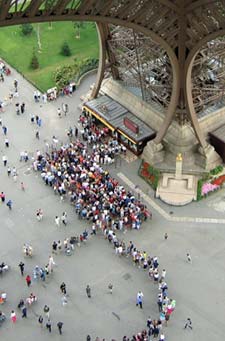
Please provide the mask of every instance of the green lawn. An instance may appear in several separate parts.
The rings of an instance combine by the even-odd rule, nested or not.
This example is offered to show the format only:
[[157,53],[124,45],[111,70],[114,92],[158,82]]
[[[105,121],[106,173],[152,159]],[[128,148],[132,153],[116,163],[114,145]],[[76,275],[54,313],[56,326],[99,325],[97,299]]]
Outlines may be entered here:
[[[54,86],[54,81],[52,75],[55,70],[58,66],[72,62],[75,56],[78,60],[85,58],[98,58],[98,40],[96,28],[92,23],[86,23],[84,27],[81,30],[80,39],[77,39],[75,35],[75,30],[72,22],[56,22],[52,24],[52,28],[49,28],[49,23],[40,24],[40,33],[42,49],[41,53],[37,52],[40,68],[34,71],[30,68],[30,63],[33,51],[33,50],[38,51],[37,36],[36,34],[37,24],[33,24],[34,30],[30,36],[26,36],[22,35],[20,26],[15,26],[3,28],[0,29],[0,41],[2,42],[0,48],[0,56],[24,75],[27,79],[31,81],[44,91]],[[60,53],[60,48],[64,41],[68,43],[72,53],[72,55],[68,57],[62,56]]]

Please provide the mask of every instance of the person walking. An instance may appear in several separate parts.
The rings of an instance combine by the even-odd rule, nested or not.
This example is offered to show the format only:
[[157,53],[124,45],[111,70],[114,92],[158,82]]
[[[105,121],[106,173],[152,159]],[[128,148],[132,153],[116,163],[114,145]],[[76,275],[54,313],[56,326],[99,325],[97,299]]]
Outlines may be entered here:
[[22,314],[22,318],[27,318],[27,309],[25,305],[21,308]]
[[31,279],[30,275],[27,275],[26,278],[26,282],[28,287],[30,287],[31,283]]
[[7,169],[7,172],[8,178],[11,174],[11,168],[9,166]]
[[49,318],[46,323],[46,327],[48,330],[50,334],[52,330],[51,328],[53,326],[51,325],[51,321]]
[[7,157],[8,156],[4,155],[3,154],[2,159],[4,167],[6,167],[7,163]]
[[86,340],[89,341],[91,341],[91,336],[89,335],[88,334]]
[[66,290],[66,285],[63,281],[61,285],[60,284],[60,289],[62,293],[62,294],[66,295],[67,291]]
[[187,262],[191,264],[192,264],[192,259],[190,254],[188,252],[187,255]]
[[140,290],[137,294],[136,301],[136,306],[138,306],[139,305],[142,310],[143,307],[143,298],[144,296],[142,292]]
[[18,266],[19,266],[22,277],[24,274],[24,268],[25,264],[21,261]]
[[38,139],[40,139],[40,134],[38,130],[37,130],[35,134],[36,139],[40,140]]
[[110,294],[112,294],[113,286],[110,282],[108,286],[108,287]]
[[9,142],[8,138],[5,138],[5,147],[9,148]]
[[39,315],[38,322],[41,327],[43,327],[43,319],[42,315]]
[[9,210],[12,210],[12,200],[11,199],[9,200],[8,201],[6,204],[8,206]]
[[56,216],[55,219],[55,223],[57,227],[60,227],[60,217]]
[[91,289],[89,285],[87,285],[86,289],[87,297],[90,298],[91,298]]
[[60,320],[57,324],[58,329],[60,336],[62,333],[63,321],[62,323]]
[[12,310],[10,316],[12,322],[15,323],[16,322],[17,318],[16,314],[14,310]]
[[192,322],[190,318],[187,318],[186,323],[185,321],[184,329],[187,329],[188,328],[192,330],[193,329],[192,324]]
[[164,239],[167,240],[168,238],[168,234],[166,232],[164,235]]
[[66,227],[67,223],[67,214],[68,213],[64,212],[63,211],[61,219],[62,222]]
[[25,187],[23,182],[21,182],[20,186],[21,184],[21,190],[24,191],[25,191]]

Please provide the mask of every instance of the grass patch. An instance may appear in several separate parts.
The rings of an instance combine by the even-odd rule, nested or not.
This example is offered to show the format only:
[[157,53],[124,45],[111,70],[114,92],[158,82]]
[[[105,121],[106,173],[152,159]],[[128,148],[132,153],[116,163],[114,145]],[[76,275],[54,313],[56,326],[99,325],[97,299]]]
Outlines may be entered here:
[[[98,40],[96,28],[92,23],[86,23],[84,27],[81,31],[80,39],[76,39],[74,26],[73,22],[52,22],[52,28],[49,27],[49,23],[44,23],[40,24],[40,35],[42,48],[41,53],[38,52],[38,48],[36,31],[38,24],[33,24],[34,30],[31,35],[27,36],[22,35],[20,26],[13,26],[0,29],[0,41],[4,42],[0,48],[0,56],[20,72],[40,89],[44,91],[56,85],[53,78],[53,73],[56,69],[59,66],[71,63],[74,59],[81,60],[85,58],[98,58]],[[29,67],[34,49],[38,58],[40,66],[39,70],[33,70]],[[67,57],[60,54],[61,48],[64,41],[67,42],[71,50],[71,56]]]

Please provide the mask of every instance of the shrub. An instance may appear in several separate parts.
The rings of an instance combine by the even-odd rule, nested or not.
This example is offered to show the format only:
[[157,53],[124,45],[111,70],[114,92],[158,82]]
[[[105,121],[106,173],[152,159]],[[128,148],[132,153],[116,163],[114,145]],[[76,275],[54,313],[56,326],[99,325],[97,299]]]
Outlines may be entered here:
[[61,54],[64,56],[70,56],[71,54],[71,50],[67,42],[64,42],[61,48]]
[[21,33],[26,36],[30,35],[31,34],[33,30],[33,26],[31,24],[27,23],[22,25],[21,26]]
[[57,86],[59,90],[60,89],[61,89],[68,85],[71,80],[74,80],[76,83],[80,77],[86,72],[96,68],[98,64],[98,59],[93,59],[89,58],[91,59],[85,59],[81,62],[78,62],[75,58],[73,64],[67,65],[65,65],[56,69],[53,76]]
[[211,170],[210,173],[212,175],[216,175],[220,173],[223,169],[223,166],[222,165],[218,165],[218,166]]
[[37,57],[35,53],[36,52],[33,52],[32,59],[31,58],[30,68],[34,70],[38,69],[39,67],[39,62]]

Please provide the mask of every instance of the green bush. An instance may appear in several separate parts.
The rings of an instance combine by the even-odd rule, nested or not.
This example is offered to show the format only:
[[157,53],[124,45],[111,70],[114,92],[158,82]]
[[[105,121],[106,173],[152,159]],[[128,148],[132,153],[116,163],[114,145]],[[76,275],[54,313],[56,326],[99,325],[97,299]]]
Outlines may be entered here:
[[21,26],[21,33],[26,36],[30,35],[31,34],[33,30],[33,26],[31,24],[27,23],[22,25]]
[[67,42],[65,41],[62,46],[61,49],[61,54],[64,56],[71,56],[71,50]]

